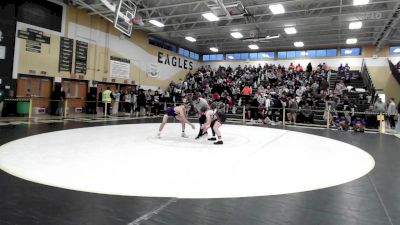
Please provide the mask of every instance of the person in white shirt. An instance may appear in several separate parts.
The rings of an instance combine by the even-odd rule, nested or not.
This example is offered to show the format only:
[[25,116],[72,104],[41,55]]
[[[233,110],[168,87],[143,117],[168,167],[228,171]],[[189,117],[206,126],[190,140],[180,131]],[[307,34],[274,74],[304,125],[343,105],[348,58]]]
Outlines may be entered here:
[[112,113],[113,115],[117,115],[119,110],[119,105],[121,92],[120,94],[119,90],[117,90],[113,93],[112,94],[114,98],[114,103],[112,109]]
[[131,99],[132,97],[130,93],[129,94],[127,90],[125,90],[124,99],[124,105],[125,113],[131,113],[132,108]]

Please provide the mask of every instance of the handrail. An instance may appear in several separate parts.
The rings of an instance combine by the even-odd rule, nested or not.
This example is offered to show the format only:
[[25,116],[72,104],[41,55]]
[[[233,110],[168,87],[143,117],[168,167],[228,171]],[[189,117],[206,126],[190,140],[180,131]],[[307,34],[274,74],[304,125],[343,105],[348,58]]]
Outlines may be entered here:
[[389,66],[392,74],[399,84],[400,84],[400,72],[396,67],[391,61],[388,57],[387,61],[388,59]]
[[372,105],[375,101],[376,96],[376,90],[372,81],[370,74],[366,65],[365,59],[363,59],[362,63],[361,72],[361,76],[366,87],[368,91],[371,95],[372,96],[371,103]]

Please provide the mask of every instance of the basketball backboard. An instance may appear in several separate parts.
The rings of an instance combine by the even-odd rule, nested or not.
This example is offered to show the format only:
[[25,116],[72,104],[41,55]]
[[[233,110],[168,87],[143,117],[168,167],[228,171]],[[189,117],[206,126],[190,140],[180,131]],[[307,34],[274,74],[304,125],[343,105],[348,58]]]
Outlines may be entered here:
[[132,19],[135,17],[137,8],[136,4],[131,0],[117,0],[117,3],[115,13],[114,27],[123,33],[128,36],[131,36],[133,27]]

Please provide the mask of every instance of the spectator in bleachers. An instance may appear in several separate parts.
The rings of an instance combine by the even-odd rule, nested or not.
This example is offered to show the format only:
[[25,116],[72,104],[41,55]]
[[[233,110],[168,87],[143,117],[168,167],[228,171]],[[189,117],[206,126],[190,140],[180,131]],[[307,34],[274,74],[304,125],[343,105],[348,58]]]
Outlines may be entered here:
[[324,96],[328,95],[329,85],[329,83],[326,78],[323,78],[320,85],[321,94],[325,95]]
[[311,73],[312,71],[312,65],[310,61],[307,66],[306,71],[307,73]]
[[299,116],[301,121],[307,123],[313,123],[313,115],[312,108],[309,103],[309,101],[305,101],[305,103],[303,107],[302,105]]
[[290,63],[289,68],[289,70],[293,70],[291,71],[295,70],[295,67],[293,63]]
[[294,99],[289,97],[287,103],[287,115],[288,121],[289,123],[293,123],[295,124],[297,120],[297,116],[298,104],[296,100]]
[[364,119],[359,116],[358,116],[353,120],[352,121],[353,130],[356,132],[364,132],[366,126],[366,122],[365,119]]
[[341,73],[345,72],[346,68],[342,65],[344,64],[340,64],[340,66],[338,68],[338,72]]
[[349,123],[348,117],[347,119],[344,113],[341,113],[339,117],[335,120],[335,124],[336,126],[339,130],[343,130],[347,131],[349,127],[350,121]]
[[347,90],[346,85],[344,83],[343,79],[335,85],[335,94],[339,96],[341,96],[342,95],[344,90]]
[[328,65],[324,62],[322,65],[322,68],[321,69],[325,72],[327,72],[329,69]]
[[250,100],[250,96],[252,92],[252,88],[247,84],[242,90],[242,94],[245,99],[246,102]]
[[348,72],[350,71],[350,67],[347,62],[345,65],[345,71]]
[[303,72],[303,68],[299,63],[296,67],[296,71],[299,72]]

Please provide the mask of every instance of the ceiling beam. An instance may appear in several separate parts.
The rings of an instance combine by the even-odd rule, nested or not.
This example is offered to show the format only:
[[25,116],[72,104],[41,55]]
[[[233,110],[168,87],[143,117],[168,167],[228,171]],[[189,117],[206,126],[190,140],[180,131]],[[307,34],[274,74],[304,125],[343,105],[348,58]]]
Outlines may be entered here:
[[[360,33],[352,34],[342,34],[340,38],[336,35],[330,34],[323,34],[316,36],[299,36],[282,39],[277,40],[277,39],[272,40],[266,43],[273,44],[274,44],[286,42],[291,42],[300,41],[305,42],[312,41],[320,39],[324,39],[324,40],[328,39],[334,35],[334,39],[343,38],[347,38],[353,36],[358,35],[357,38],[366,38],[362,36],[359,35],[366,35],[370,36],[367,38],[372,38],[374,37],[370,35],[373,34],[378,33],[380,32],[358,32]],[[242,44],[247,43],[240,40],[230,41],[221,41],[225,39],[221,39],[220,43],[227,44]],[[196,42],[195,46],[205,46],[210,44],[208,43],[198,43]],[[254,42],[255,43],[259,44],[263,44],[263,42]],[[210,40],[210,42],[215,42],[216,40],[215,38],[214,40]],[[248,44],[253,43],[251,42],[247,42]]]
[[[293,13],[297,13],[309,11],[315,11],[329,9],[335,9],[335,8],[339,9],[345,7],[355,7],[351,4],[347,4],[349,5],[345,5],[339,6],[341,5],[329,6],[314,8],[312,8],[297,10],[286,11],[284,15],[287,15]],[[207,12],[209,12],[209,10],[207,11],[192,13],[190,13],[178,14],[166,16],[167,17],[173,18],[185,16],[197,16]],[[386,0],[384,1],[374,2],[368,3],[371,5],[376,4],[380,4],[393,2],[397,2],[399,0]],[[256,5],[248,6],[246,7],[247,9],[251,8],[255,8],[266,7],[270,4],[260,4]],[[254,17],[272,16],[273,15],[271,12],[267,11],[265,13],[254,15]],[[210,22],[206,20],[205,20],[201,17],[199,17],[200,21],[191,22],[186,24],[196,23],[203,22]],[[143,20],[157,19],[161,19],[161,17],[154,17],[150,18],[146,18]],[[229,18],[221,17],[220,20],[229,20]],[[166,27],[175,25],[177,24],[165,24]],[[146,28],[147,26],[143,27]]]
[[[265,25],[278,22],[284,23],[287,22],[293,22],[293,20],[296,20],[296,22],[310,20],[317,21],[323,18],[332,17],[338,17],[339,15],[340,14],[335,13],[333,14],[327,14],[323,16],[307,17],[308,16],[293,18],[288,18],[283,20],[275,21],[269,21],[259,22],[256,24],[261,25]],[[253,23],[249,24],[233,24],[226,26],[218,26],[216,27],[210,26],[199,28],[194,28],[195,30],[199,32],[204,31],[208,31],[214,29],[230,28],[238,25],[242,27],[250,27],[248,26],[254,27]],[[374,10],[372,11],[357,12],[359,13],[352,12],[343,14],[340,15],[342,16],[351,16],[363,14],[367,13],[386,12],[392,12],[392,10]],[[164,31],[156,32],[152,32],[148,34],[164,34],[177,32],[174,30],[162,30]],[[183,29],[185,30],[180,30],[180,32],[190,32],[194,30],[192,29]],[[239,32],[242,29],[238,29]],[[347,21],[345,22],[349,22],[351,21]]]
[[375,41],[376,51],[377,52],[381,51],[385,45],[393,35],[395,33],[396,29],[400,28],[396,25],[400,23],[400,1],[395,7],[395,8],[391,16],[388,20],[386,24],[383,28],[378,37]]
[[157,9],[174,8],[180,7],[182,6],[191,5],[195,4],[204,3],[204,1],[192,1],[190,2],[183,3],[171,4],[158,6],[152,7],[147,7],[143,9],[139,9],[136,11],[140,12],[149,11]]

